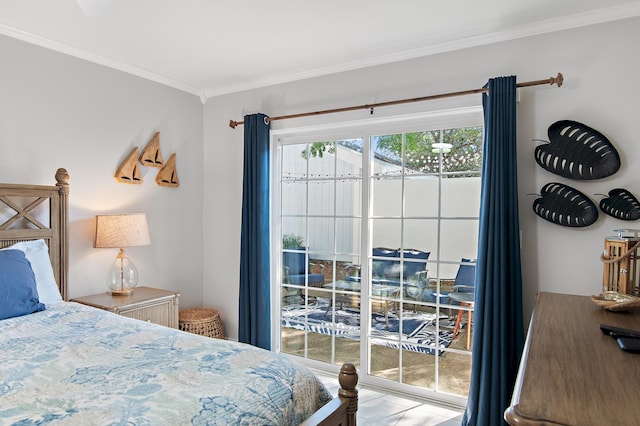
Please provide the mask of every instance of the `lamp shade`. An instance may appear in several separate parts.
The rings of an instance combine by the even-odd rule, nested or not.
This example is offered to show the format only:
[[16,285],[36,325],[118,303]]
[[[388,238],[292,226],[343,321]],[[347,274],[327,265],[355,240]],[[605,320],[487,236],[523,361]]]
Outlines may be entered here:
[[119,248],[146,245],[150,244],[150,239],[146,216],[143,212],[135,214],[96,215],[96,219],[95,248]]
[[119,248],[119,252],[113,265],[109,270],[107,277],[107,283],[111,290],[111,295],[129,295],[133,293],[133,289],[137,286],[138,278],[137,269],[125,253],[124,247],[137,246],[150,244],[150,238],[145,214],[117,214],[113,215],[96,215],[96,229],[94,245],[97,248]]

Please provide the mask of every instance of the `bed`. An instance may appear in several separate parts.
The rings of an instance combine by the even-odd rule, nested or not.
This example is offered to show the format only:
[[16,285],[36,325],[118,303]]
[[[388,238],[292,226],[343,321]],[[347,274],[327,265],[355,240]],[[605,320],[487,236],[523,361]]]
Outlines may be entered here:
[[340,387],[337,397],[332,397],[313,372],[285,356],[240,343],[201,336],[129,318],[68,301],[68,210],[69,176],[65,169],[57,169],[55,186],[12,184],[0,184],[0,424],[55,424],[213,425],[217,424],[270,425],[355,425],[358,398],[356,368],[348,363],[343,365],[338,376]]

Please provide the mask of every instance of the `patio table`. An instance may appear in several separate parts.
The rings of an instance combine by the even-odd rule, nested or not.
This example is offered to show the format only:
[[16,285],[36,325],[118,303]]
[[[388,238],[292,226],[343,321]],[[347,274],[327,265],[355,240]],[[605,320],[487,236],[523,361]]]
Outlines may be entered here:
[[[339,280],[331,283],[324,284],[322,288],[331,289],[335,288],[336,292],[335,299],[336,303],[360,304],[361,283],[358,281]],[[380,304],[382,307],[386,325],[389,326],[389,320],[388,318],[389,310],[395,302],[389,299],[398,297],[399,287],[395,285],[382,284],[373,282],[371,292],[372,298],[376,299],[375,303]],[[327,311],[329,310],[333,302],[331,297]]]

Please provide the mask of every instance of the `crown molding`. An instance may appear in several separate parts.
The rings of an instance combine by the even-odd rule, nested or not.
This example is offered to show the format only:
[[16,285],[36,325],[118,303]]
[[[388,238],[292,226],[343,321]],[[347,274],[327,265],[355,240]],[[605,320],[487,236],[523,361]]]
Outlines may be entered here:
[[0,24],[0,34],[130,74],[198,96],[203,104],[211,97],[249,90],[342,72],[422,57],[521,38],[640,16],[640,1],[619,6],[604,8],[574,15],[544,21],[478,36],[471,36],[460,32],[455,40],[432,43],[434,40],[423,40],[424,47],[388,52],[388,48],[363,60],[348,61],[329,66],[313,68],[299,72],[278,74],[250,80],[233,85],[205,88],[197,88],[183,82],[125,63],[108,58],[24,31],[4,24]]
[[436,43],[425,40],[424,47],[371,56],[366,60],[351,61],[332,66],[316,68],[296,73],[283,74],[236,85],[209,89],[204,91],[206,98],[243,91],[331,74],[407,60],[443,53],[502,42],[532,36],[549,33],[640,16],[640,2],[627,5],[600,9],[570,16],[542,21],[535,23],[510,29],[477,36],[469,36],[461,33],[455,40]]
[[0,24],[0,34],[64,54],[104,66],[136,76],[201,97],[203,92],[187,84],[137,67],[129,64],[111,59],[46,38],[4,24]]

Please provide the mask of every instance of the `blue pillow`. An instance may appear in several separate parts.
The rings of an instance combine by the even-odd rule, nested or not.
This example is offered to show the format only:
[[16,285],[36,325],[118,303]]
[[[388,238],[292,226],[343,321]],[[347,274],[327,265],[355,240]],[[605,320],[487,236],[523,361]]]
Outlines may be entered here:
[[5,319],[24,315],[43,310],[45,309],[45,305],[39,302],[34,273],[28,260],[23,252],[19,250],[4,250],[0,252],[0,319]]

